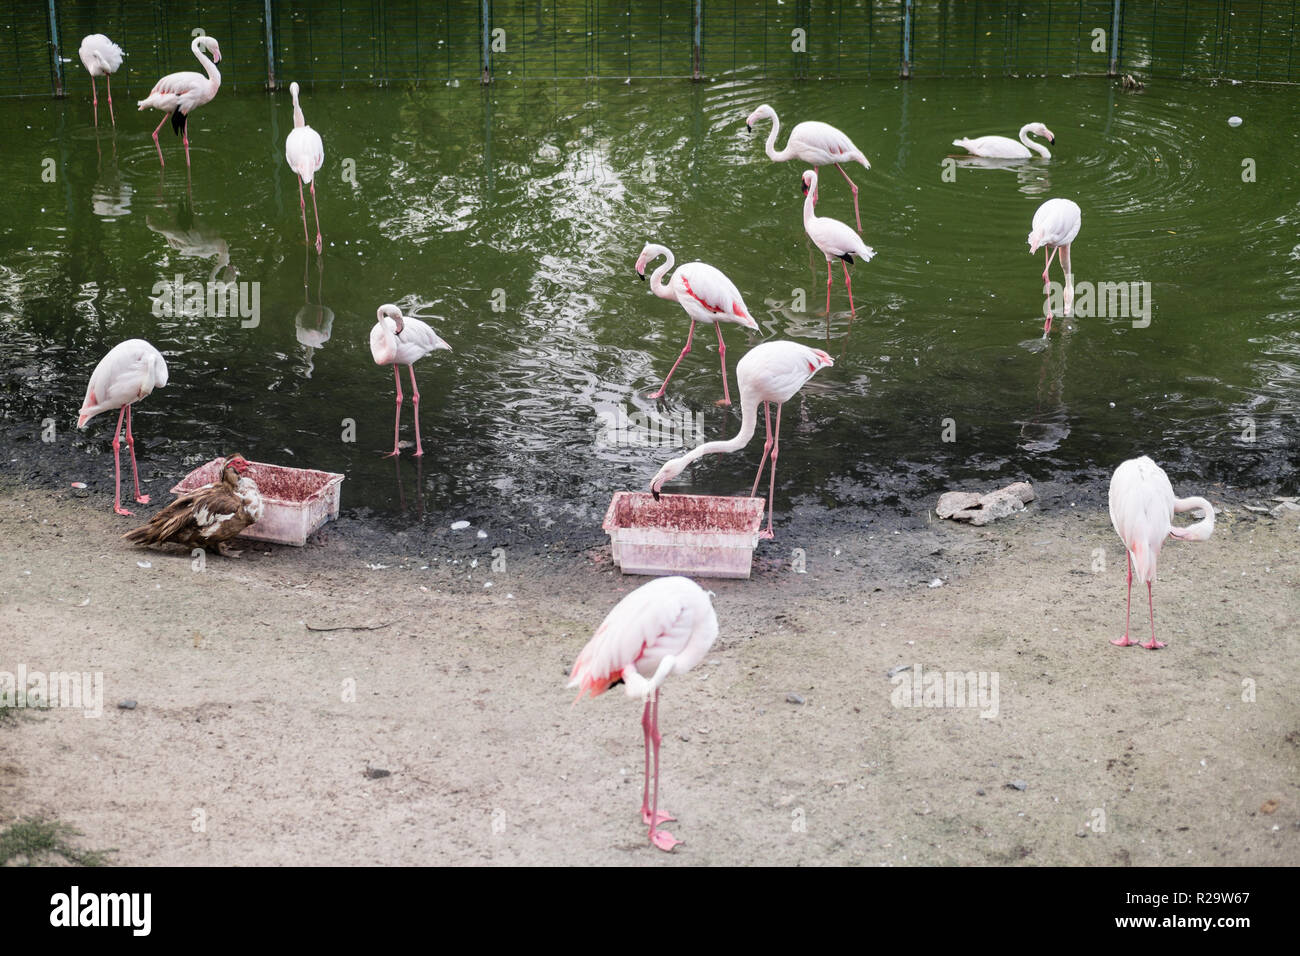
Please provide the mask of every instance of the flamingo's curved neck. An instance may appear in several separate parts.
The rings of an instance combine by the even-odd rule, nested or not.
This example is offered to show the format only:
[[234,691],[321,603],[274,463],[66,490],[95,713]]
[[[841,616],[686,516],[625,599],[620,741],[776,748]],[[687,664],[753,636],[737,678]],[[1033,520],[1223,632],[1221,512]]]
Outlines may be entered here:
[[773,110],[771,115],[772,127],[765,145],[765,150],[769,158],[775,161],[784,161],[790,158],[790,151],[788,141],[786,149],[779,152],[775,149],[775,144],[777,139],[780,126],[779,118]]
[[753,437],[756,429],[758,398],[752,391],[742,391],[741,399],[742,405],[742,421],[740,430],[736,436],[729,440],[709,442],[698,446],[679,459],[683,469],[693,462],[706,454],[725,453],[733,452],[745,447]]
[[818,183],[818,175],[814,172],[811,177],[811,183],[808,188],[805,200],[803,214],[803,220],[806,227],[810,226],[815,223],[818,218],[815,214],[815,199]]
[[674,267],[675,259],[670,250],[663,248],[662,253],[665,258],[664,263],[653,271],[650,281],[653,292],[662,299],[676,300],[676,296],[665,277],[666,273]]
[[1213,505],[1206,499],[1199,497],[1175,499],[1174,512],[1181,513],[1196,510],[1202,510],[1205,516],[1199,521],[1187,527],[1171,529],[1171,535],[1183,540],[1201,541],[1209,539],[1213,531],[1215,522]]
[[305,124],[305,119],[298,100],[298,98],[295,94],[293,97],[294,117],[294,128],[302,128]]
[[192,51],[203,66],[209,78],[211,84],[214,91],[220,86],[221,80],[221,76],[214,62],[207,57],[200,43],[201,37],[196,37],[192,45]]
[[1027,124],[1020,129],[1019,139],[1027,148],[1037,152],[1044,158],[1050,158],[1050,153],[1046,147],[1039,143],[1028,138],[1028,134],[1032,124]]

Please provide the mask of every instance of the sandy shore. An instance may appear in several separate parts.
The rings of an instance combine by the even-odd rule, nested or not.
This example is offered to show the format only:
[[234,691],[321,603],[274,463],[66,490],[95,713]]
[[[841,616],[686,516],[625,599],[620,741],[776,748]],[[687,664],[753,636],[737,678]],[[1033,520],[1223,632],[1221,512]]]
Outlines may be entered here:
[[[1261,516],[1227,500],[1211,542],[1167,546],[1155,595],[1162,652],[1111,647],[1124,622],[1124,555],[1103,510],[1050,501],[983,530],[939,522],[896,532],[845,527],[806,544],[806,574],[790,570],[791,530],[760,546],[753,580],[712,583],[722,636],[701,668],[665,686],[662,803],[680,818],[670,829],[685,842],[671,857],[648,847],[638,816],[641,781],[640,705],[616,692],[571,708],[566,669],[607,610],[642,579],[621,577],[597,535],[499,551],[495,534],[368,535],[360,519],[343,519],[308,549],[257,547],[194,571],[189,556],[137,550],[116,537],[133,524],[112,515],[103,500],[0,485],[0,670],[103,672],[103,716],[63,707],[29,712],[0,724],[0,826],[37,814],[79,827],[84,844],[127,864],[692,864],[1300,864],[1300,716],[1296,636],[1300,631],[1300,510]],[[886,676],[902,664],[997,679],[996,716],[970,706],[896,706],[915,671]],[[384,625],[370,630],[308,630],[307,626]],[[1134,595],[1138,634],[1147,613]]]

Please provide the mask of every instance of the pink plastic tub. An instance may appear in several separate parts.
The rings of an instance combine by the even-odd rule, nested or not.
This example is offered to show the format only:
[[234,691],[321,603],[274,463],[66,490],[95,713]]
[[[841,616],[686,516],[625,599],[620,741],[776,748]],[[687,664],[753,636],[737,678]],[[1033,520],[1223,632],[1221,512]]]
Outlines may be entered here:
[[[243,531],[238,537],[302,547],[309,536],[326,522],[338,516],[343,475],[307,469],[292,468],[250,461],[249,477],[255,482],[262,496],[264,506],[262,518]],[[182,494],[219,480],[221,466],[225,458],[212,460],[193,471],[171,489],[173,494]]]
[[766,500],[759,498],[661,494],[659,502],[646,492],[617,492],[611,501],[602,526],[610,535],[613,558],[624,574],[661,575],[678,574],[720,578],[749,578]]

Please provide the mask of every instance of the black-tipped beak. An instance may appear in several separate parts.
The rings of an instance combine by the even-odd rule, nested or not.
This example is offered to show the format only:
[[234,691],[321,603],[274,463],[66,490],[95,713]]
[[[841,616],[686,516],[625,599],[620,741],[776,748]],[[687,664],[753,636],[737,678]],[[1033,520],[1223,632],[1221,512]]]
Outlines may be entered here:
[[1053,145],[1054,145],[1056,141],[1054,136],[1049,136],[1049,143]]
[[747,122],[746,126],[747,132],[751,132],[752,134],[752,125]]
[[657,502],[660,500],[660,492],[656,489],[652,487],[651,491],[653,499]]
[[801,190],[802,194],[806,196],[809,191],[808,185],[801,180]]
[[637,272],[637,276],[641,281],[645,281],[646,278],[644,273],[640,272]]

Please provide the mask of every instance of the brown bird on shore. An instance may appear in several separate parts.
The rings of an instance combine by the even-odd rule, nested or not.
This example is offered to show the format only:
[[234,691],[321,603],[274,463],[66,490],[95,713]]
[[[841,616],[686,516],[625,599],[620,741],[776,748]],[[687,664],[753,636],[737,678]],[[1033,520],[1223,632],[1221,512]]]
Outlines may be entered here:
[[228,556],[236,556],[241,552],[227,551],[224,545],[261,517],[263,509],[262,499],[255,482],[248,476],[249,464],[240,454],[226,458],[222,471],[222,480],[202,487],[180,496],[151,519],[148,523],[125,534],[124,538],[137,544],[152,545],[175,543],[190,548],[198,547]]

